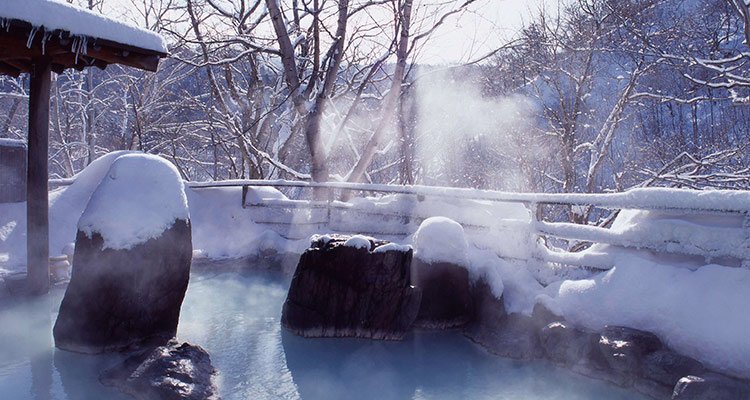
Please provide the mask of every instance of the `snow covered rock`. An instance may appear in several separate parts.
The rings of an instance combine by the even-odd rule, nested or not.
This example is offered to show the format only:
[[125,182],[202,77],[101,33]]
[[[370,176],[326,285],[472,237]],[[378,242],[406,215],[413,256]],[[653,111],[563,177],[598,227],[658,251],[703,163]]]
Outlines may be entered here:
[[377,251],[378,247],[389,245],[384,241],[368,239],[368,246],[362,247],[361,236],[354,240],[347,236],[327,235],[315,238],[307,250],[301,256],[283,307],[281,322],[285,329],[295,334],[307,337],[360,337],[391,340],[400,340],[411,327],[417,315],[422,292],[410,284],[411,249],[392,247],[386,251]]
[[192,251],[190,220],[182,181],[176,168],[162,158],[140,154],[127,154],[116,159],[92,196],[79,222],[74,254],[75,263],[71,280],[63,299],[54,329],[55,345],[61,349],[89,353],[121,350],[145,344],[163,344],[175,335],[182,301],[188,284]]
[[187,343],[179,344],[175,341],[170,341],[167,345],[154,348],[125,360],[122,364],[104,372],[100,379],[102,383],[108,386],[113,386],[139,400],[196,400],[219,399],[218,391],[214,383],[216,371],[212,365],[209,355],[203,348]]
[[415,253],[415,257],[429,263],[446,262],[461,265],[466,265],[467,254],[469,246],[463,227],[455,221],[445,217],[432,217],[424,220],[414,235]]
[[431,217],[422,222],[414,237],[416,251],[411,271],[411,279],[413,284],[422,290],[422,301],[415,325],[426,329],[444,329],[466,325],[473,317],[473,308],[467,259],[468,243],[462,226],[453,220],[443,217]]

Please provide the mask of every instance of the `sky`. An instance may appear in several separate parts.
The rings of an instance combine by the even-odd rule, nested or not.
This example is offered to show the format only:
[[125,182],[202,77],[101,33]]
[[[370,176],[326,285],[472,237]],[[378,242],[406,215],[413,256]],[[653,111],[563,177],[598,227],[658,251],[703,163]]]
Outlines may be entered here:
[[466,62],[484,55],[511,39],[521,26],[523,21],[528,19],[531,11],[535,9],[542,0],[478,0],[468,11],[446,22],[442,28],[433,36],[424,52],[422,62],[433,64],[461,62]]
[[[477,0],[464,11],[449,18],[439,30],[435,32],[430,40],[422,51],[419,58],[419,63],[437,64],[466,62],[486,54],[511,38],[521,25],[523,20],[527,20],[531,10],[535,9],[541,2],[550,0]],[[102,12],[114,17],[120,17],[132,2],[129,0],[106,0]],[[458,4],[466,0],[453,0]]]

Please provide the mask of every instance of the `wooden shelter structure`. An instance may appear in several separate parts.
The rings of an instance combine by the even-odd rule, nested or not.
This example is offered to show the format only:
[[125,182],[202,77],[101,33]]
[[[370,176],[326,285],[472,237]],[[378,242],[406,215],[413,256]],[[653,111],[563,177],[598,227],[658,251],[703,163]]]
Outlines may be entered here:
[[2,0],[10,3],[0,4],[0,74],[17,77],[22,73],[30,73],[27,166],[27,265],[26,290],[34,294],[47,293],[49,288],[48,147],[49,110],[51,79],[51,72],[61,73],[68,68],[74,68],[80,71],[88,67],[104,68],[115,63],[155,72],[158,66],[159,59],[167,55],[166,45],[162,38],[155,33],[137,28],[95,13],[52,0]]

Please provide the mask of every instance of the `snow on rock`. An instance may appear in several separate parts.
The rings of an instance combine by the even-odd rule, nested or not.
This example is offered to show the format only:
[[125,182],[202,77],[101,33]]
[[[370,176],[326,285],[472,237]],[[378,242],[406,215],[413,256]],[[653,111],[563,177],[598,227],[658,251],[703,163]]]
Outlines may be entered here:
[[412,250],[412,246],[408,245],[403,245],[396,243],[391,242],[377,247],[371,252],[375,253],[391,251],[406,252]]
[[15,19],[25,21],[38,28],[43,26],[46,31],[62,30],[67,31],[74,35],[89,38],[96,38],[108,40],[122,44],[163,53],[168,53],[166,40],[157,33],[128,24],[119,20],[56,0],[3,0],[0,4],[0,19],[4,19],[0,25],[5,26],[9,20]]
[[[87,167],[72,178],[73,184],[69,186],[56,189],[50,192],[49,197],[50,209],[49,213],[50,245],[50,256],[56,256],[65,253],[66,246],[75,241],[77,224],[93,192],[106,174],[114,160],[121,156],[131,152],[119,151],[107,154],[94,161]],[[26,263],[26,203],[0,203],[0,259],[6,259],[0,263],[0,273],[23,270]]]
[[188,205],[184,189],[184,184],[178,171],[172,164],[159,156],[133,153],[120,156],[112,164],[109,170],[92,195],[78,223],[78,229],[90,237],[96,232],[100,234],[104,241],[104,248],[119,249],[129,249],[150,239],[158,237],[178,220],[189,220]]
[[371,245],[370,238],[362,235],[354,235],[347,239],[344,244],[345,247],[353,247],[357,249],[365,249],[369,250]]
[[598,331],[606,325],[620,325],[653,332],[677,352],[697,359],[713,369],[750,379],[750,343],[747,333],[750,329],[750,314],[746,311],[750,300],[750,269],[706,265],[694,271],[664,262],[655,262],[630,253],[617,258],[615,268],[598,274],[589,279],[564,281],[553,284],[545,289],[539,300],[551,305],[553,309],[562,313],[569,322]]
[[455,221],[445,217],[432,217],[423,221],[414,236],[415,256],[428,263],[447,262],[457,264],[463,266],[467,266],[466,259],[469,245],[466,239],[463,227]]
[[[71,243],[75,242],[77,226],[79,220],[93,193],[104,178],[115,160],[126,154],[139,154],[127,151],[117,151],[105,155],[95,160],[87,167],[72,178],[73,184],[67,187],[60,188],[53,191],[49,194],[50,210],[49,218],[50,226],[50,255],[64,253],[66,247]],[[22,245],[23,250],[25,253],[25,245]]]

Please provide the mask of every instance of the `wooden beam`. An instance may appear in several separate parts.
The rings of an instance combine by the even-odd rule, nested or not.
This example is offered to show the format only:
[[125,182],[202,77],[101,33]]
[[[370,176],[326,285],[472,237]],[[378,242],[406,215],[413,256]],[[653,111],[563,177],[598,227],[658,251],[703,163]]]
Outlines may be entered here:
[[7,64],[3,62],[0,62],[0,74],[7,75],[14,77],[18,77],[19,76],[21,71],[18,69]]
[[[101,69],[105,68],[107,64],[115,63],[155,72],[158,67],[159,59],[167,54],[147,49],[144,49],[102,39],[90,38],[86,48],[77,54],[71,49],[72,37],[70,33],[66,31],[54,30],[48,37],[41,31],[36,33],[35,38],[28,47],[28,39],[33,27],[26,22],[13,20],[8,28],[0,29],[0,60],[24,72],[29,71],[11,63],[24,64],[37,57],[54,57],[53,64],[55,72],[59,72],[63,68],[75,68],[79,70],[93,65]],[[6,74],[5,71],[0,70],[0,74]],[[42,41],[46,36],[48,40]]]
[[27,281],[30,294],[42,294],[49,292],[49,226],[48,213],[49,209],[48,198],[48,144],[49,110],[51,79],[51,61],[49,57],[33,59],[30,83],[29,104],[28,143],[27,191]]

